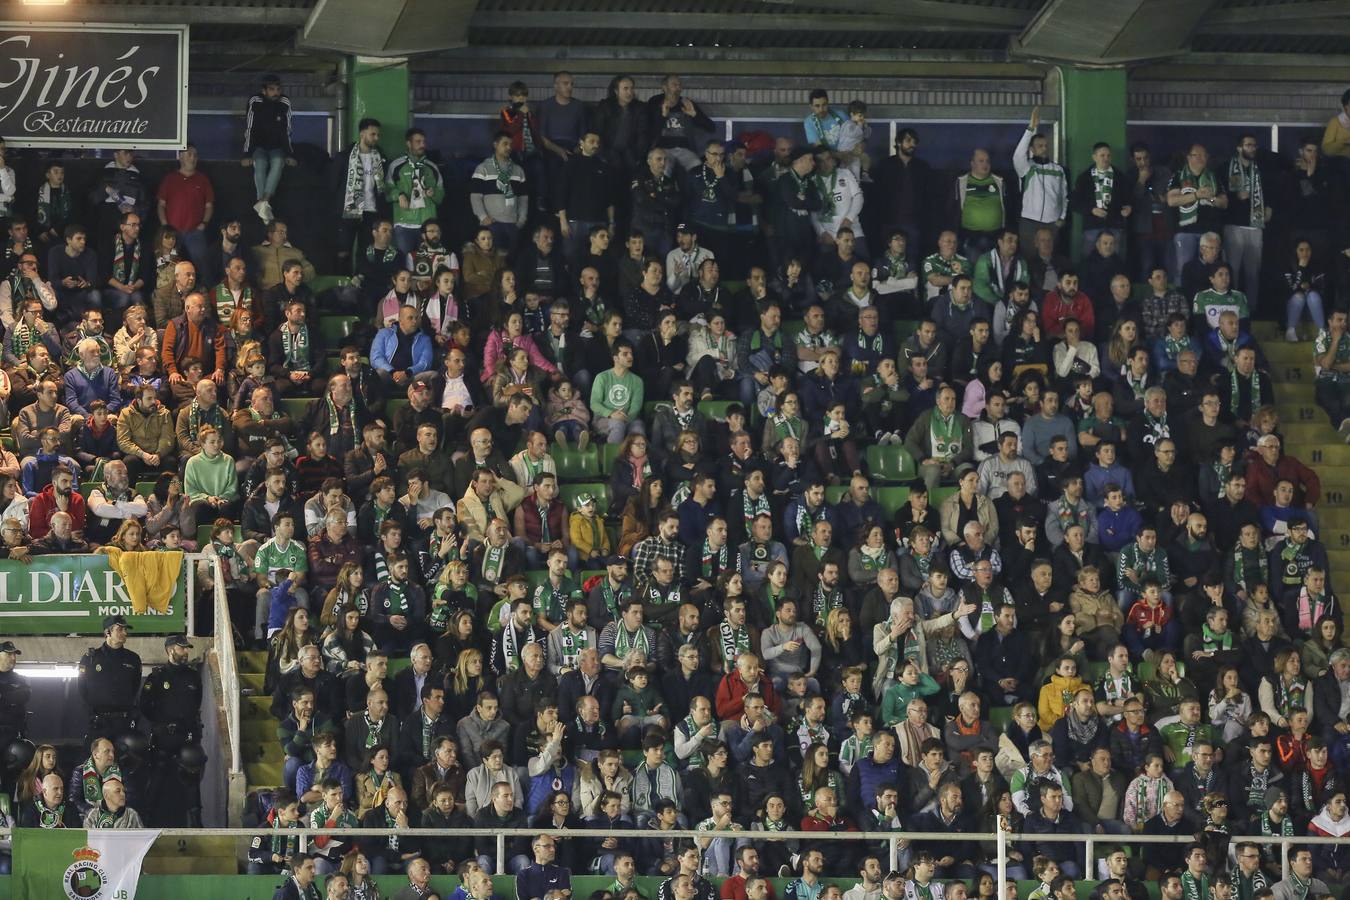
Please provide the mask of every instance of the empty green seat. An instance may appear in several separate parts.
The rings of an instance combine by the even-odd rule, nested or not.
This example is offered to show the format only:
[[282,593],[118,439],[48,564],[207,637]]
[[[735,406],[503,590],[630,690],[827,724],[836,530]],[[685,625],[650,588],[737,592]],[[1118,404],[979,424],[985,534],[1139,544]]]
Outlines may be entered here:
[[289,416],[297,427],[305,417],[314,398],[289,397],[280,399],[280,411]]
[[326,315],[319,318],[319,331],[324,343],[329,351],[336,353],[346,338],[350,336],[354,324],[360,320],[358,316]]
[[153,494],[156,483],[155,481],[150,481],[146,482],[138,482],[135,486],[135,490],[138,495],[145,498],[149,498]]
[[915,477],[917,470],[914,460],[907,449],[902,445],[885,445],[872,444],[867,446],[865,454],[869,473],[874,481],[897,482],[908,482]]
[[872,493],[885,514],[888,522],[893,520],[896,514],[907,502],[909,489],[903,486],[885,486],[878,488],[874,488]]
[[574,447],[563,448],[553,444],[551,451],[559,479],[566,481],[580,481],[597,478],[600,474],[600,461],[598,449],[593,444],[583,451]]
[[999,706],[988,709],[989,720],[994,729],[1001,733],[1006,727],[1012,719],[1012,706]]
[[319,295],[325,291],[349,285],[351,281],[350,277],[342,276],[317,276],[308,284],[315,295]]
[[719,401],[709,400],[707,401],[700,401],[697,405],[698,410],[708,419],[714,419],[723,420],[726,418],[727,410],[733,401]]
[[598,445],[599,465],[601,474],[607,476],[612,473],[620,445],[604,443]]
[[839,503],[842,498],[847,494],[849,487],[846,483],[838,485],[826,486],[825,493],[825,498],[826,502],[832,505]]

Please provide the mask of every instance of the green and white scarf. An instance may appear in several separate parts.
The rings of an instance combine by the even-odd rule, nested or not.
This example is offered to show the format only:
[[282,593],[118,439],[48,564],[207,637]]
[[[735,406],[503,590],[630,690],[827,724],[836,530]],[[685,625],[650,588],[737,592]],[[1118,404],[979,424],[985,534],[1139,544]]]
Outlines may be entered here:
[[[354,143],[348,157],[348,162],[344,188],[342,215],[343,219],[358,219],[362,216],[360,207],[364,193],[364,178],[365,172],[361,158],[361,145],[359,141]],[[376,147],[370,151],[376,159],[373,175],[376,185],[384,180],[384,157]]]
[[136,280],[140,270],[142,242],[138,240],[134,246],[131,259],[127,260],[125,242],[119,231],[114,243],[114,247],[111,277],[121,284],[128,285]]
[[1108,210],[1113,200],[1114,188],[1114,169],[1110,168],[1104,171],[1100,171],[1094,167],[1091,172],[1094,196],[1094,206],[1099,209]]
[[735,666],[735,662],[741,653],[748,651],[750,643],[748,630],[744,627],[733,627],[725,620],[718,626],[719,632],[719,648],[726,670],[730,671]]
[[[1240,377],[1235,367],[1230,370],[1230,408],[1234,415],[1240,415]],[[1259,370],[1253,369],[1250,379],[1250,404],[1253,412],[1260,406],[1261,384],[1261,378]]]
[[[1198,175],[1192,173],[1188,166],[1183,166],[1174,178],[1178,187],[1184,189],[1189,188],[1195,191],[1206,188],[1210,188],[1217,194],[1218,185],[1212,172],[1207,168]],[[1183,228],[1194,225],[1199,221],[1200,200],[1192,193],[1190,199],[1177,208],[1178,212],[1178,225]]]
[[404,584],[390,580],[388,584],[386,607],[389,615],[404,615],[408,610],[408,603],[406,589]]
[[485,582],[495,585],[499,581],[506,554],[507,546],[494,547],[485,544],[482,571]]
[[39,828],[46,829],[64,828],[65,811],[65,802],[61,803],[54,809],[49,809],[41,798],[36,798],[34,804],[39,821]]
[[715,562],[718,572],[725,571],[729,565],[729,549],[725,543],[715,551],[711,547],[709,542],[706,538],[702,544],[700,559],[701,566],[700,570],[703,578],[709,578],[714,576],[713,568]]
[[[362,715],[367,731],[364,741],[364,749],[368,751],[378,744],[380,740],[380,733],[383,721],[377,723],[371,719],[368,712],[363,712]],[[372,783],[378,790],[382,782],[387,775],[381,776],[372,769],[370,775]]]
[[494,155],[491,159],[499,192],[504,200],[512,200],[515,196],[515,191],[512,182],[512,177],[515,171],[514,165],[509,159],[504,167]]
[[349,401],[344,411],[338,409],[330,394],[327,394],[325,399],[328,416],[328,431],[330,435],[338,434],[342,429],[344,417],[347,425],[354,434],[358,433],[356,422],[356,406],[355,399]]
[[1241,192],[1246,191],[1249,195],[1249,220],[1247,226],[1260,229],[1264,228],[1266,215],[1265,208],[1263,180],[1260,170],[1255,161],[1245,162],[1240,153],[1234,155],[1229,164],[1228,179],[1229,189]]
[[576,668],[580,652],[588,648],[589,638],[588,634],[584,628],[579,631],[573,631],[570,624],[564,624],[557,631],[562,649],[562,666],[570,668]]
[[933,456],[940,460],[950,460],[961,452],[962,442],[962,430],[955,413],[948,416],[944,416],[934,411],[930,420],[930,434]]
[[759,498],[752,498],[747,491],[742,491],[742,499],[743,519],[747,531],[756,517],[761,514],[771,514],[771,509],[767,498],[762,493]]
[[[1247,552],[1240,542],[1235,545],[1233,565],[1233,581],[1245,590],[1250,590],[1251,585],[1256,583],[1269,584],[1269,565],[1265,554],[1261,552],[1259,547]],[[1250,584],[1248,582],[1246,568],[1246,556],[1248,552],[1255,554],[1258,571],[1258,578]]]
[[818,215],[822,222],[832,221],[835,215],[836,205],[834,190],[838,179],[838,169],[831,173],[828,183],[823,175],[815,175],[815,182],[822,201],[822,208]]
[[213,406],[208,410],[204,410],[194,398],[189,407],[188,428],[189,433],[195,437],[198,433],[201,426],[209,424],[218,429],[223,429],[225,422],[223,412],[218,404]]
[[1227,651],[1232,649],[1233,635],[1231,630],[1217,636],[1207,623],[1202,623],[1202,648],[1207,651],[1215,651],[1220,650]]
[[635,634],[631,635],[621,621],[616,626],[615,647],[615,656],[622,660],[632,648],[641,650],[646,658],[650,658],[651,646],[647,630],[640,625]]
[[297,332],[293,332],[290,328],[283,325],[280,329],[286,368],[294,372],[307,372],[311,370],[310,353],[310,337],[308,325],[302,324]]

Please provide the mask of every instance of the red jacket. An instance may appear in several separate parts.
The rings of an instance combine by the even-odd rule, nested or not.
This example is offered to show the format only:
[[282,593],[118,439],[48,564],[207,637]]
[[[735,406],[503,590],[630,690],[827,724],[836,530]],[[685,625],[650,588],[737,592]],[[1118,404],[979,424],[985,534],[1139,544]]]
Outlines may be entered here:
[[1154,608],[1149,607],[1145,600],[1141,598],[1132,605],[1127,616],[1127,623],[1132,625],[1141,632],[1150,626],[1158,631],[1165,627],[1172,619],[1171,611],[1165,603],[1160,603],[1158,607]]
[[850,820],[845,817],[836,815],[833,819],[827,819],[816,814],[803,817],[801,825],[801,831],[840,832],[854,832],[858,830],[857,826]]
[[1047,335],[1059,337],[1064,333],[1064,319],[1073,318],[1079,321],[1081,326],[1081,337],[1085,340],[1091,340],[1094,334],[1095,318],[1091,300],[1084,292],[1079,291],[1069,300],[1064,300],[1056,289],[1047,293],[1043,298],[1041,304],[1042,328]]
[[1281,455],[1273,468],[1267,464],[1255,448],[1246,453],[1246,498],[1258,507],[1274,504],[1273,493],[1275,485],[1279,480],[1288,479],[1294,486],[1293,506],[1301,508],[1307,503],[1316,504],[1320,499],[1320,480],[1316,472],[1292,456]]
[[[44,538],[49,532],[51,516],[58,511],[55,498],[54,487],[50,483],[29,502],[29,534],[34,539]],[[84,530],[86,522],[86,507],[84,498],[72,487],[67,512],[71,515],[73,532],[78,535]]]
[[[716,694],[715,707],[720,720],[739,720],[744,712],[744,696],[751,691],[734,668],[730,673],[724,676],[719,683]],[[761,671],[757,687],[757,691],[764,699],[767,708],[776,715],[780,712],[780,702],[774,690],[772,683],[765,674]]]

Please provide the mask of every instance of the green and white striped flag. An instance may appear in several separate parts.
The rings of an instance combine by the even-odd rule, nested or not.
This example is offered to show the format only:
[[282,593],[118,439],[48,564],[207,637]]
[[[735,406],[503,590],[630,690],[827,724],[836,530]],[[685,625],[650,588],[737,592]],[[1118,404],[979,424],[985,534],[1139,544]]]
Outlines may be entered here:
[[14,897],[77,900],[135,900],[143,859],[159,834],[159,830],[129,830],[35,829],[26,828],[13,830],[13,872],[16,882],[12,892]]

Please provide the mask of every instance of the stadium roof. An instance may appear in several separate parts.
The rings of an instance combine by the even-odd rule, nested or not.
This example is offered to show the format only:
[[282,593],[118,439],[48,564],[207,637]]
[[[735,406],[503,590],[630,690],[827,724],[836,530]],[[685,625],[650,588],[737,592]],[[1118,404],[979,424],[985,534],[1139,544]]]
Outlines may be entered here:
[[[7,0],[0,3],[7,20],[49,19],[137,23],[186,22],[193,26],[194,54],[211,69],[219,59],[241,63],[240,53],[274,55],[282,66],[305,67],[297,48],[317,63],[327,50],[396,55],[420,50],[431,56],[488,50],[545,47],[582,52],[613,48],[628,57],[695,48],[708,53],[767,52],[789,57],[804,50],[889,51],[900,59],[907,53],[969,54],[981,60],[1062,61],[1088,65],[1107,65],[1220,54],[1257,57],[1244,62],[1277,62],[1274,56],[1320,57],[1325,65],[1350,59],[1350,4],[1341,0],[1119,0],[1106,6],[1098,0],[389,0],[383,4],[367,0],[72,0],[60,6],[34,6]],[[414,18],[424,21],[420,31],[401,27]],[[425,28],[425,14],[434,14],[440,27]],[[1174,34],[1175,44],[1159,39]]]

